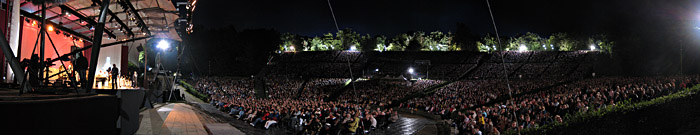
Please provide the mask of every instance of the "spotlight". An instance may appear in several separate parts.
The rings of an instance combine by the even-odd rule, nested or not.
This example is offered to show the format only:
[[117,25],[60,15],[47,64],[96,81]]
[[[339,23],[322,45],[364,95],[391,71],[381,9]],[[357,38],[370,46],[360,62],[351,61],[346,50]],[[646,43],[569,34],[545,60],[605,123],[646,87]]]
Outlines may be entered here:
[[412,74],[414,73],[414,69],[412,67],[408,69],[408,72]]
[[525,45],[521,45],[519,48],[519,50],[520,52],[525,51],[529,50],[528,49]]
[[167,41],[163,40],[162,40],[157,44],[157,48],[161,49],[162,50],[167,50],[169,47],[169,43]]
[[54,30],[53,26],[49,25],[47,28],[48,31],[54,31]]

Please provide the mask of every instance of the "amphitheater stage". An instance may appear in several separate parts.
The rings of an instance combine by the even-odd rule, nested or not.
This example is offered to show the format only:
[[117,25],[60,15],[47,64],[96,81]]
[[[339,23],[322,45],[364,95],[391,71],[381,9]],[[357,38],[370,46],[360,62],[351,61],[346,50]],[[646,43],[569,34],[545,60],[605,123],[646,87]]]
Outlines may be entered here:
[[0,89],[0,107],[4,111],[0,111],[0,125],[4,125],[0,129],[4,134],[116,134],[120,133],[117,123],[119,116],[119,100],[116,95],[96,94],[75,94],[53,95],[44,95],[33,93],[26,93],[20,96],[17,95],[19,91],[10,89]]
[[[3,110],[0,115],[3,120],[1,124],[11,126],[0,127],[3,132],[23,134],[46,134],[50,133],[69,134],[133,134],[138,130],[139,126],[138,116],[139,110],[143,107],[150,107],[150,101],[146,96],[149,90],[139,89],[99,90],[98,88],[96,94],[86,93],[80,89],[78,93],[72,92],[67,94],[65,89],[52,90],[48,89],[42,90],[47,92],[30,92],[19,95],[19,89],[0,88],[0,106]],[[52,91],[64,91],[62,92],[50,92]]]

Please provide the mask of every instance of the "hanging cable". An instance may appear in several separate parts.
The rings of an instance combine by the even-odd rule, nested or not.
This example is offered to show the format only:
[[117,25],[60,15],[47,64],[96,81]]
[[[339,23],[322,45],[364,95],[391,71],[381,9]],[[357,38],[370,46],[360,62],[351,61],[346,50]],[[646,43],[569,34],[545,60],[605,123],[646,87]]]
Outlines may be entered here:
[[[507,68],[505,65],[505,56],[504,58],[505,53],[501,53],[501,57],[502,61],[501,60],[503,67],[503,71],[504,77],[506,81],[507,86],[509,93],[509,97],[512,98],[512,91],[509,80],[507,72]],[[500,39],[500,37],[498,33],[497,27],[495,23],[495,18],[494,20],[493,14],[491,10],[491,6],[490,5],[489,0],[486,0],[492,22],[497,38],[497,42],[498,42],[500,48],[503,48]],[[516,117],[517,117],[515,110],[513,110],[513,116]],[[517,123],[517,118],[516,121]]]
[[335,26],[336,26],[337,31],[339,31],[339,29],[336,18],[334,14],[334,12],[331,5],[330,0],[327,0],[330,10],[331,11]]
[[[509,91],[509,96],[513,97],[512,96],[512,91],[509,80],[507,72],[507,68],[505,65],[505,56],[504,58],[505,53],[501,53],[502,64],[503,66],[503,71],[504,77],[506,81],[507,87]],[[497,28],[495,22],[495,18],[494,20],[493,14],[491,10],[490,4],[488,0],[486,0],[490,15],[495,32],[497,37],[497,41],[499,45],[500,48],[503,48],[500,40],[500,36],[499,36]]]

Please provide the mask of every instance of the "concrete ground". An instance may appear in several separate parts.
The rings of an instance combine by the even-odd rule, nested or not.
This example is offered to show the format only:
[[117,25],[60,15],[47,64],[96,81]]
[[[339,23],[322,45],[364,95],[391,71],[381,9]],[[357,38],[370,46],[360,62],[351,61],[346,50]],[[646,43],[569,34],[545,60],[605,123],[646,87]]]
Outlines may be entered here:
[[209,134],[216,135],[242,135],[244,133],[230,125],[230,124],[211,116],[205,112],[201,111],[197,104],[206,104],[206,103],[185,92],[184,88],[178,87],[182,89],[181,93],[185,93],[185,98],[188,103],[171,103],[157,104],[154,108],[145,110],[140,113],[140,120],[141,122],[140,127],[136,134],[141,135],[205,135]]

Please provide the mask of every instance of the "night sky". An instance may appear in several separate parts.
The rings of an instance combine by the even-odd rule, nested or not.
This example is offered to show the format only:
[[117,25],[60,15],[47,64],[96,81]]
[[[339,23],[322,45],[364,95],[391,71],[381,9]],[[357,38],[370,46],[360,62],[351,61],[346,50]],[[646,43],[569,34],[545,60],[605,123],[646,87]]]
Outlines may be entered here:
[[[684,68],[700,74],[700,22],[700,2],[689,0],[588,0],[584,1],[540,0],[491,0],[491,5],[500,35],[511,36],[528,32],[534,32],[545,38],[553,33],[560,32],[582,35],[607,34],[617,43],[614,51],[615,59],[623,61],[622,65],[626,68],[640,68],[633,72],[673,72],[679,68],[680,48],[684,47]],[[428,32],[438,30],[445,32],[454,32],[458,23],[464,23],[474,34],[483,35],[494,32],[485,0],[459,0],[451,1],[429,0],[407,0],[397,1],[375,0],[330,0],[340,29],[351,28],[361,34],[393,36],[400,33],[415,31],[423,31]],[[326,0],[281,1],[255,0],[233,1],[227,0],[200,0],[193,16],[193,25],[213,29],[233,26],[239,31],[246,29],[271,28],[283,33],[288,32],[308,36],[319,36],[326,33],[335,33],[336,29]]]
[[[697,11],[697,4],[689,2],[667,1],[635,0],[612,1],[608,0],[576,1],[544,0],[513,1],[507,0],[492,0],[491,4],[497,24],[501,34],[510,35],[517,33],[532,32],[548,35],[555,32],[592,33],[601,33],[609,31],[611,27],[627,27],[631,29],[638,25],[648,25],[648,23],[659,23],[665,21],[682,21],[694,17],[688,15]],[[352,28],[360,33],[392,35],[416,30],[429,31],[454,31],[458,22],[465,23],[476,34],[494,33],[485,0],[436,1],[414,0],[396,1],[374,0],[331,0],[340,29],[347,28]],[[273,28],[283,32],[289,32],[309,36],[313,36],[336,31],[327,1],[323,0],[284,1],[250,0],[240,1],[215,0],[211,1],[200,1],[194,16],[193,24],[209,27],[226,27],[232,25],[238,29],[263,28]]]

